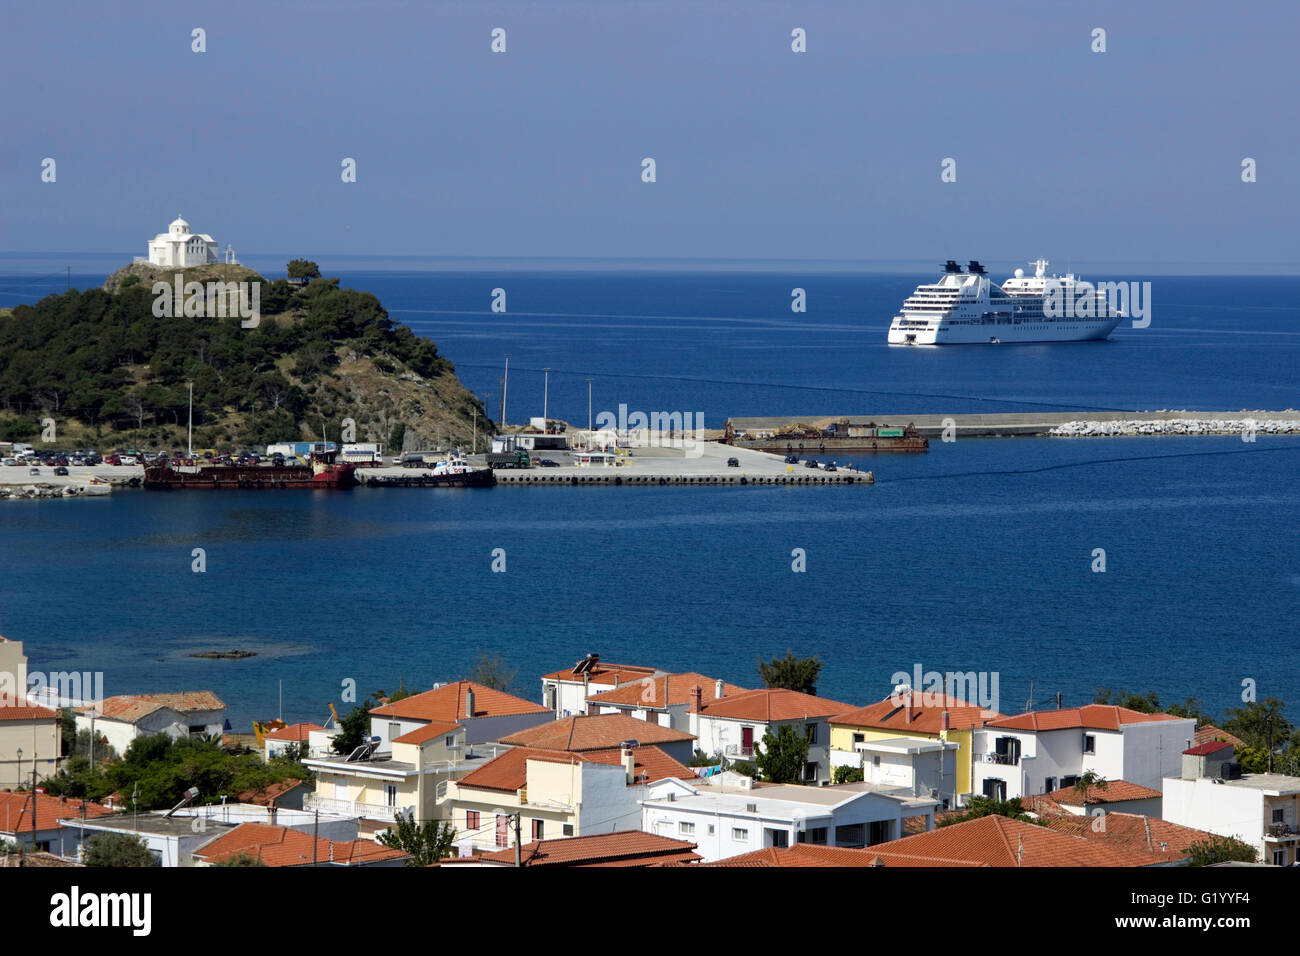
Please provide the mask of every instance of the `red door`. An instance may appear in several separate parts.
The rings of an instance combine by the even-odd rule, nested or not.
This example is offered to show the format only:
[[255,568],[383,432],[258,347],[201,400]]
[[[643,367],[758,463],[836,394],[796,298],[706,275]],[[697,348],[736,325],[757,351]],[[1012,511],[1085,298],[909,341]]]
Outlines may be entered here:
[[744,727],[742,730],[742,751],[746,756],[752,753],[754,738],[754,729],[751,727]]

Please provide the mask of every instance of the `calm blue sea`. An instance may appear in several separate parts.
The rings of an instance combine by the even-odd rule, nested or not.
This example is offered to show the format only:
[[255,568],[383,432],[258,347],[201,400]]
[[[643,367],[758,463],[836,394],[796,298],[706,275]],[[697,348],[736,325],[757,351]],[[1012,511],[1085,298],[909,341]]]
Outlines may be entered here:
[[[276,714],[282,683],[285,719],[322,721],[348,678],[364,692],[405,682],[411,689],[466,675],[480,649],[499,653],[518,669],[518,691],[539,699],[538,677],[595,650],[608,659],[701,671],[752,687],[757,657],[794,649],[827,662],[818,692],[856,705],[885,696],[898,669],[998,671],[1004,712],[1063,693],[1068,704],[1088,701],[1099,686],[1202,699],[1214,713],[1238,703],[1243,678],[1300,711],[1300,547],[1296,532],[1300,438],[1261,438],[1251,445],[1234,438],[935,442],[929,455],[872,459],[878,485],[837,488],[501,488],[479,491],[360,491],[336,494],[175,496],[125,492],[100,501],[11,503],[0,508],[0,634],[25,641],[35,670],[104,670],[107,693],[211,687],[227,701],[236,727]],[[374,292],[395,316],[432,338],[497,415],[504,352],[510,352],[509,418],[542,414],[543,368],[550,367],[549,413],[583,423],[590,377],[595,410],[702,411],[711,426],[730,416],[1168,408],[1216,410],[1300,407],[1300,278],[1156,277],[1151,328],[1120,330],[1108,344],[900,350],[882,344],[892,310],[925,274],[574,270],[349,271],[321,265],[349,285]],[[0,306],[64,288],[65,275],[0,274]],[[188,658],[194,650],[234,647],[258,652],[242,662]],[[808,313],[790,312],[791,288],[807,290]],[[74,287],[102,283],[104,271],[72,273]],[[492,289],[506,289],[507,313],[490,312]],[[506,549],[507,573],[490,572],[492,549]],[[194,547],[206,549],[207,573],[190,571]],[[792,549],[807,551],[807,572],[791,572]],[[1093,549],[1106,550],[1107,572],[1092,573]]]

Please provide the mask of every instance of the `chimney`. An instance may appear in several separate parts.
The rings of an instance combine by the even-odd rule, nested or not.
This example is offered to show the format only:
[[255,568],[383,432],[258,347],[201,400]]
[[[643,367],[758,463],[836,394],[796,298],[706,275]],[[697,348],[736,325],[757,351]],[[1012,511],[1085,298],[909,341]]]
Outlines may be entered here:
[[622,763],[625,770],[626,778],[626,782],[630,785],[635,782],[635,753],[633,749],[625,746],[622,750]]
[[945,710],[941,712],[940,727],[941,732],[947,732],[950,728],[950,716],[949,711]]
[[1058,710],[1063,708],[1063,693],[1058,691],[1056,695],[1056,706]]
[[725,687],[723,679],[717,679],[715,683],[715,699],[722,699],[725,694]]
[[911,689],[908,690],[905,706],[905,723],[910,725],[913,719],[913,699]]
[[699,713],[702,709],[702,689],[698,684],[692,687],[690,694],[690,702],[689,713]]
[[471,687],[467,687],[465,693],[465,718],[473,718],[475,714],[475,694]]

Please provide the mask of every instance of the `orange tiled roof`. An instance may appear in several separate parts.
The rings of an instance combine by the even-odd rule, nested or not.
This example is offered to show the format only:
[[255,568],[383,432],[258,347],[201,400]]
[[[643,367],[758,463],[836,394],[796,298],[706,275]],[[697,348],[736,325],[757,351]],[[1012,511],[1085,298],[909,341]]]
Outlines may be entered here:
[[1243,741],[1238,737],[1211,724],[1207,724],[1194,732],[1194,745],[1199,746],[1203,744],[1221,740],[1237,746],[1243,745]]
[[[696,844],[636,830],[589,836],[581,836],[527,843],[521,849],[522,866],[647,866],[673,862],[687,862],[701,859],[694,851]],[[483,854],[475,859],[514,865],[514,852],[513,848]]]
[[[0,833],[10,834],[33,831],[31,792],[0,791]],[[36,793],[36,825],[40,830],[57,829],[57,820],[82,816],[82,804],[80,799],[58,797],[47,794]],[[95,818],[110,814],[115,811],[98,803],[86,801],[85,814],[87,818]]]
[[524,747],[512,747],[471,772],[457,782],[459,787],[514,792],[526,785],[526,764],[528,759],[534,759],[560,763],[583,763],[583,757],[573,753]]
[[1112,810],[1103,817],[1066,814],[1044,817],[1041,821],[1042,825],[1059,832],[1125,851],[1153,856],[1158,862],[1178,862],[1190,856],[1188,850],[1191,845],[1211,838],[1213,834],[1160,819]]
[[439,737],[449,735],[462,727],[460,723],[431,723],[392,739],[392,743],[420,744]]
[[264,735],[264,739],[281,741],[306,742],[310,732],[325,730],[323,726],[312,723],[296,723]]
[[939,858],[887,852],[881,848],[885,845],[860,849],[845,848],[808,844],[797,844],[787,848],[769,848],[701,865],[711,867],[976,867],[988,865],[972,860]]
[[162,708],[169,708],[180,713],[190,713],[202,711],[225,710],[225,704],[211,691],[125,695],[107,698],[98,704],[79,708],[83,712],[94,712],[97,717],[134,723]]
[[[689,671],[688,673],[670,674],[654,677],[645,677],[599,693],[588,695],[587,701],[655,710],[690,703],[692,689],[697,686],[701,687],[703,703],[714,701],[717,679]],[[724,696],[728,697],[749,692],[746,688],[724,683]]]
[[286,778],[286,779],[272,783],[262,788],[245,790],[237,795],[237,802],[262,806],[270,806],[280,797],[302,785],[305,781],[295,778]]
[[705,716],[765,722],[784,721],[812,718],[826,717],[843,712],[849,706],[843,703],[782,688],[764,688],[732,696],[725,697],[703,706],[701,711]]
[[[585,675],[589,684],[612,685],[617,686],[629,681],[634,681],[655,674],[658,669],[639,665],[627,665],[601,662],[596,665]],[[573,673],[572,667],[543,675],[542,680],[552,680],[583,684],[584,675]]]
[[372,709],[370,715],[444,723],[456,722],[466,719],[465,690],[472,690],[474,694],[474,717],[483,717],[537,713],[547,713],[547,708],[471,681],[457,681]]
[[27,720],[50,720],[55,719],[59,716],[56,711],[41,706],[24,703],[17,703],[9,704],[3,703],[4,698],[0,697],[0,721],[10,720],[14,721]]
[[1095,785],[1089,788],[1085,798],[1081,798],[1078,792],[1072,787],[1063,787],[1048,793],[1047,797],[1060,804],[1078,804],[1084,802],[1099,805],[1109,803],[1158,798],[1163,797],[1160,791],[1122,780],[1107,781],[1105,789]]
[[[634,761],[634,772],[638,783],[651,783],[670,778],[675,778],[688,781],[697,779],[694,771],[662,751],[659,747],[651,745],[633,747]],[[616,765],[622,765],[622,748],[583,752],[582,756],[592,762]]]
[[[260,823],[245,823],[207,843],[194,852],[195,858],[211,863],[217,863],[242,852],[262,861],[266,865],[272,867],[311,866],[313,859],[313,836],[308,832],[293,830],[283,826]],[[332,841],[321,838],[315,848],[315,857],[319,863],[328,863],[353,865],[403,859],[410,855],[403,851],[387,848],[370,840]]]
[[1128,724],[1181,719],[1166,713],[1149,714],[1113,705],[1090,704],[1080,707],[1055,710],[1036,711],[989,721],[988,726],[1007,729],[1038,731],[1079,728],[1117,731],[1121,725]]
[[[880,702],[833,716],[830,724],[883,729],[918,734],[939,735],[943,711],[948,711],[950,730],[964,730],[978,726],[987,720],[994,720],[1005,716],[997,712],[986,718],[981,707],[950,695],[914,693],[910,723],[905,702],[896,705],[889,696]],[[927,705],[926,700],[935,701]]]
[[554,750],[575,751],[601,750],[620,746],[624,740],[635,740],[641,744],[662,744],[696,739],[693,735],[619,713],[596,715],[576,715],[525,729],[502,738],[500,743]]
[[994,815],[989,815],[879,845],[873,849],[887,853],[955,860],[965,860],[992,866],[1016,867],[1095,866],[1125,867],[1150,865],[1153,861],[1148,855],[1098,844],[1080,837],[1060,833],[1043,826]]
[[[618,766],[622,763],[622,752],[619,748],[578,752],[528,747],[513,747],[468,774],[458,782],[460,787],[515,792],[527,784],[527,760],[538,760],[554,763],[574,763],[591,762]],[[634,749],[634,770],[638,783],[653,782],[671,777],[687,780],[695,778],[693,771],[654,746],[639,746]]]

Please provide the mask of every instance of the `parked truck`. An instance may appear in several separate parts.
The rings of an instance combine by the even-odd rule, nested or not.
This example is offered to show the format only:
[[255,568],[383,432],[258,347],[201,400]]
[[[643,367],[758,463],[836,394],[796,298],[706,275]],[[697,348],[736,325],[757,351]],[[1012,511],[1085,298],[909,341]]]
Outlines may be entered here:
[[530,467],[530,459],[529,452],[525,449],[519,449],[514,451],[502,452],[489,452],[485,457],[490,469],[501,469],[526,468]]

